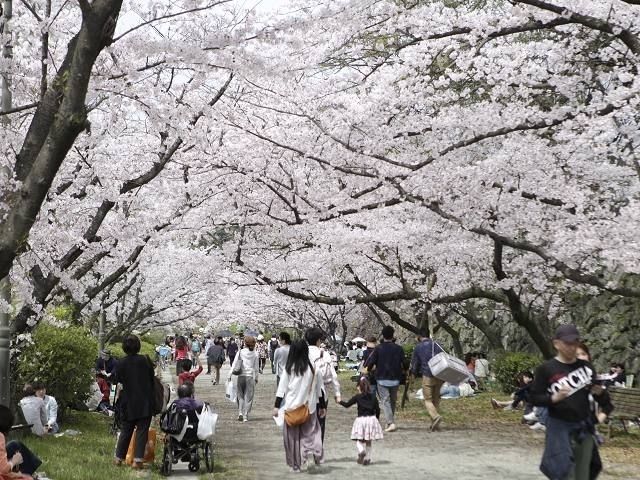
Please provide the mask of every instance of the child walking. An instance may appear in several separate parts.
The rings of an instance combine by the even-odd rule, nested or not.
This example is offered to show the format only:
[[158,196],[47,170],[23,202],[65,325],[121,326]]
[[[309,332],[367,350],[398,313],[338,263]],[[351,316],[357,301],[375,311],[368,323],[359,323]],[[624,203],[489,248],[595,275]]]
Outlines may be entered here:
[[351,439],[356,441],[356,446],[358,454],[357,459],[357,464],[367,465],[371,464],[372,441],[382,439],[383,437],[383,431],[378,419],[380,414],[380,408],[376,397],[371,391],[370,383],[366,377],[360,377],[357,388],[359,393],[354,396],[348,401],[339,401],[341,405],[347,408],[357,403],[357,417],[353,424],[351,434]]

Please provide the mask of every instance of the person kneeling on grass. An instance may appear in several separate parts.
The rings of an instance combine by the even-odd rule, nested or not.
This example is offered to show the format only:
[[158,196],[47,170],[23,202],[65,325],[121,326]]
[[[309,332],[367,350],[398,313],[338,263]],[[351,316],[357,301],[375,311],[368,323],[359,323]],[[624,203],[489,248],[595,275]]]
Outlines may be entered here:
[[0,404],[0,480],[31,479],[35,471],[42,463],[40,459],[36,456],[22,443],[17,441],[11,441],[6,444],[6,437],[11,429],[14,420],[14,416],[8,407]]

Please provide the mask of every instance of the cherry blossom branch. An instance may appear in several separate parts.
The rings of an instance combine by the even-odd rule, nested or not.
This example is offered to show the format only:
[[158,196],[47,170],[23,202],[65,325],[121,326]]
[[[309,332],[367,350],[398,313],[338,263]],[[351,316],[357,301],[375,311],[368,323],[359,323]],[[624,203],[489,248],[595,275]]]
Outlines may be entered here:
[[635,54],[640,54],[640,39],[629,30],[592,16],[580,14],[572,11],[565,7],[558,6],[542,0],[511,0],[515,3],[522,3],[555,13],[572,22],[577,23],[592,29],[607,33],[619,39]]
[[220,0],[203,6],[159,16],[146,21],[139,24],[127,30],[117,37],[113,39],[114,43],[130,33],[139,29],[145,26],[164,20],[202,11],[208,10],[215,7],[231,1],[232,0]]
[[34,102],[36,103],[27,104],[22,106],[16,107],[0,112],[0,116],[3,116],[11,114],[20,112],[26,110],[38,107],[39,106],[39,102]]

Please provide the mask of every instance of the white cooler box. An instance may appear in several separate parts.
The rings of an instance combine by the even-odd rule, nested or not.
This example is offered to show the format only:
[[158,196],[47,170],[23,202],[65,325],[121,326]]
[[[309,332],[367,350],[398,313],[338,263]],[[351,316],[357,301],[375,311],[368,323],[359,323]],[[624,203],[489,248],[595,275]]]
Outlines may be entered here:
[[435,377],[445,381],[453,385],[456,385],[468,379],[470,375],[466,365],[463,361],[444,352],[441,352],[430,359],[428,363],[432,373]]

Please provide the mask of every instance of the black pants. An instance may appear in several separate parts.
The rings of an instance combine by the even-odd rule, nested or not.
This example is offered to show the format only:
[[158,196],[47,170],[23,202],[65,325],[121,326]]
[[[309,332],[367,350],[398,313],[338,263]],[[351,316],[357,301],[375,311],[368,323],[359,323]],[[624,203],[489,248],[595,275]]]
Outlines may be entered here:
[[25,445],[18,441],[11,441],[6,444],[6,448],[7,458],[10,460],[16,452],[20,452],[23,458],[23,463],[19,467],[20,472],[25,474],[32,475],[42,463],[40,459],[28,449]]
[[[323,444],[324,442],[325,430],[327,414],[325,413],[325,416],[321,418],[319,412],[320,408],[316,408],[316,413],[318,417],[318,421],[320,425],[321,429],[321,440]],[[327,411],[327,408],[325,408],[325,412]]]
[[148,438],[148,433],[152,417],[148,417],[129,421],[124,419],[122,422],[122,428],[120,432],[116,449],[116,457],[119,459],[124,460],[133,434],[134,428],[136,429],[136,439],[134,455],[134,461],[142,461],[144,454],[146,445]]

